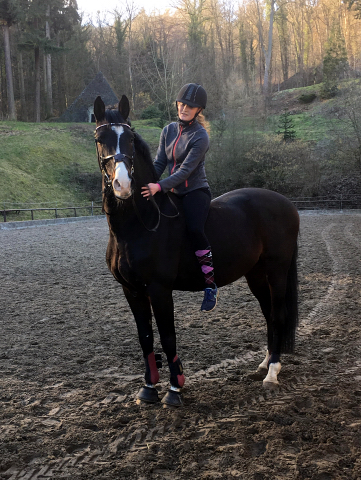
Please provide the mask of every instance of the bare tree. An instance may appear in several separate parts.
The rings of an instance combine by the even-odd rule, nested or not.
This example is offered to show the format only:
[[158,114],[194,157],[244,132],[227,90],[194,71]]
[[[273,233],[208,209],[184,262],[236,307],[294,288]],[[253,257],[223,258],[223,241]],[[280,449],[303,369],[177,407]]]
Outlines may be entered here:
[[134,110],[136,110],[135,98],[135,94],[132,65],[133,65],[132,52],[132,26],[134,18],[137,12],[137,8],[133,0],[126,0],[126,4],[125,8],[128,15],[128,62],[129,80],[131,93],[132,105]]

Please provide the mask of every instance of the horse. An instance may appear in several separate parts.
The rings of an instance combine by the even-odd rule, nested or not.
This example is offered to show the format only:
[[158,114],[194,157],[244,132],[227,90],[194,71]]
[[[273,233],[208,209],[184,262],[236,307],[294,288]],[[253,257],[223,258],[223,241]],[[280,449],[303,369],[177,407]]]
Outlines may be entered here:
[[[156,385],[159,380],[160,356],[154,353],[152,319],[153,313],[170,372],[170,387],[162,400],[165,405],[179,406],[183,404],[182,393],[185,377],[181,361],[177,354],[172,291],[203,291],[203,277],[189,240],[179,197],[170,192],[157,194],[149,200],[142,196],[141,187],[158,180],[148,146],[128,121],[130,109],[128,98],[123,95],[117,108],[106,109],[100,95],[94,101],[94,115],[96,120],[95,139],[98,161],[102,176],[103,209],[106,215],[109,228],[109,240],[106,253],[106,263],[114,277],[121,285],[134,317],[145,364],[145,383],[138,392],[136,401],[154,403],[160,400]],[[267,324],[267,353],[257,369],[266,375],[263,381],[265,387],[276,387],[281,366],[280,354],[293,352],[298,318],[297,246],[299,229],[299,215],[294,205],[282,195],[265,189],[245,188],[231,191],[212,200],[205,228],[213,253],[215,280],[218,287],[227,285],[244,276],[251,291],[258,301]]]

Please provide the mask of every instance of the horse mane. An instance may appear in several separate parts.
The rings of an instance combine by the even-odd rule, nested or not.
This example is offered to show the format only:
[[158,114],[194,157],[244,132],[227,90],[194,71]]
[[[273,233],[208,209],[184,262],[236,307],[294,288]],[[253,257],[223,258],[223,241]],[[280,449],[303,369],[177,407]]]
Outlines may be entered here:
[[132,124],[128,121],[125,121],[118,110],[116,109],[107,109],[105,112],[105,119],[110,123],[127,123],[130,127],[131,125]]
[[158,176],[155,170],[149,146],[148,145],[139,134],[133,130],[134,136],[134,143],[136,151],[142,157],[144,161],[150,169],[151,173],[153,177],[152,181],[155,182],[158,180]]
[[139,133],[134,130],[133,129],[135,143],[136,149],[139,154],[143,156],[146,161],[149,161],[153,163],[149,147],[147,143],[142,138]]

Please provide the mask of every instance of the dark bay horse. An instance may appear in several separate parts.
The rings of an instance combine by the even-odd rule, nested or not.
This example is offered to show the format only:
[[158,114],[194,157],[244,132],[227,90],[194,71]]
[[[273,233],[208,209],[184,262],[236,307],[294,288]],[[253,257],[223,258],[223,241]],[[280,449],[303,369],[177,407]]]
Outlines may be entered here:
[[[158,402],[158,392],[154,386],[159,380],[158,368],[159,362],[153,348],[152,311],[158,328],[162,347],[170,369],[170,389],[162,401],[171,405],[182,405],[181,392],[185,379],[181,362],[177,355],[172,290],[203,291],[203,276],[187,236],[180,203],[175,195],[158,193],[148,201],[141,194],[141,187],[157,180],[148,146],[127,122],[129,111],[129,100],[123,96],[117,109],[106,110],[101,98],[97,97],[94,104],[96,123],[95,136],[99,165],[103,175],[103,207],[107,217],[110,233],[106,256],[107,265],[115,278],[121,285],[135,319],[145,363],[145,385],[138,393],[138,399],[148,402]],[[263,381],[265,386],[278,384],[277,376],[281,368],[280,354],[293,352],[298,317],[297,298],[297,243],[299,227],[299,215],[293,204],[280,194],[262,189],[247,188],[229,192],[213,200],[206,225],[206,233],[213,250],[216,285],[221,287],[245,276],[251,290],[257,299],[267,323],[268,348],[266,357],[258,368],[268,373]]]

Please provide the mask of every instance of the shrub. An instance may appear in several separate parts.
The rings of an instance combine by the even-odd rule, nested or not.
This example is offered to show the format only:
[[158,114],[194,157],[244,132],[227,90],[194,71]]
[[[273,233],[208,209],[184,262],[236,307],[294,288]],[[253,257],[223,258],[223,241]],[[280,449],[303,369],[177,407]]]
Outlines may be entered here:
[[246,179],[249,186],[270,189],[291,197],[312,194],[318,189],[320,175],[318,163],[312,160],[307,144],[298,140],[291,142],[284,142],[278,138],[272,137],[266,137],[251,150],[247,153],[246,158],[248,161],[248,174]]
[[329,82],[324,82],[320,90],[320,97],[323,99],[330,99],[336,96],[339,90],[336,84],[329,84]]
[[157,106],[153,105],[150,105],[142,111],[141,115],[141,119],[149,119],[160,118],[162,115],[162,113]]
[[309,104],[313,102],[317,97],[317,96],[313,91],[312,93],[304,94],[301,95],[298,100],[300,101],[298,102],[305,104]]

